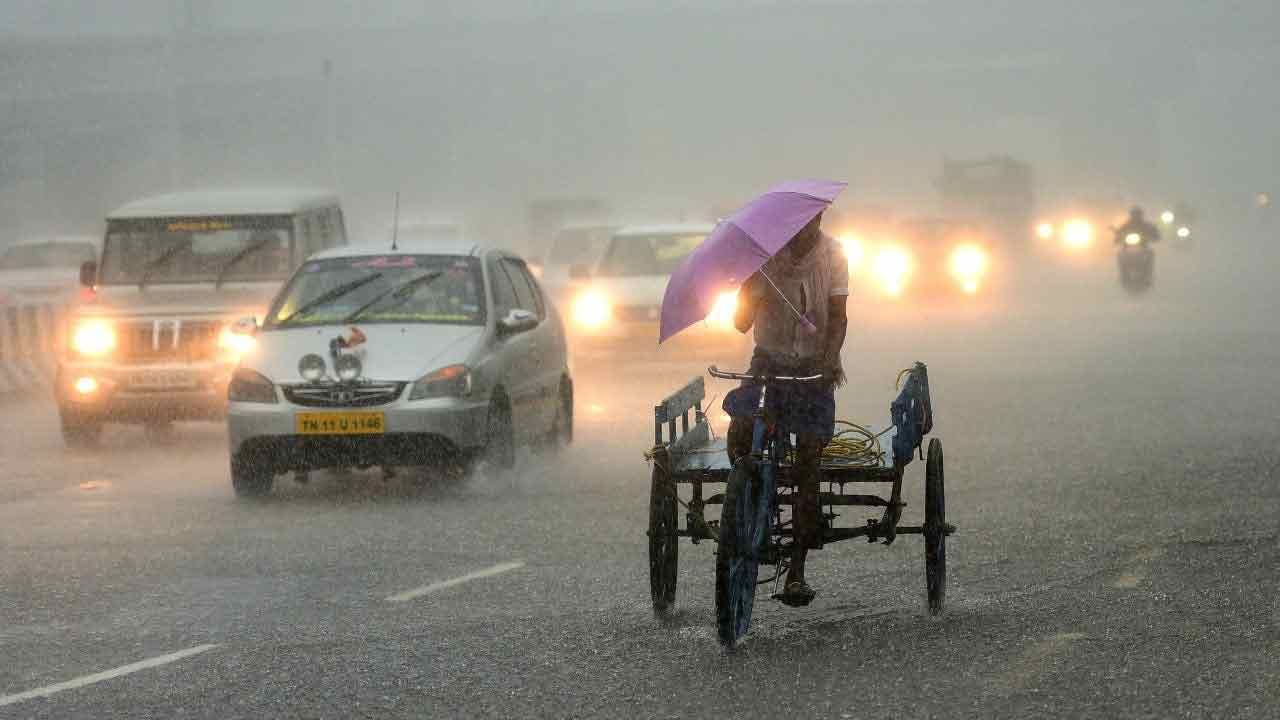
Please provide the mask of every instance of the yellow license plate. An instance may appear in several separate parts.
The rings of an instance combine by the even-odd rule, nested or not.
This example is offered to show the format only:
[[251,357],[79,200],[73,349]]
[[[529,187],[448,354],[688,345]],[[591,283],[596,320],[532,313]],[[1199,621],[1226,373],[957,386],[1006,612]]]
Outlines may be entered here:
[[381,434],[385,432],[385,421],[383,412],[352,412],[340,413],[327,412],[323,413],[297,413],[296,418],[296,432],[301,435],[366,435]]

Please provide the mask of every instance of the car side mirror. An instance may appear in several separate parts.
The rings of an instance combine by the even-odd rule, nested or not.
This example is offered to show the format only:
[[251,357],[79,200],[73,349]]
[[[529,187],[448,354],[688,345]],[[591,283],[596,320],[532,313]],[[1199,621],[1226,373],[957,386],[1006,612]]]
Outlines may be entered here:
[[537,326],[538,318],[534,313],[523,309],[512,309],[498,322],[498,328],[503,335],[513,335],[531,330]]
[[582,280],[589,279],[591,276],[590,268],[587,264],[575,263],[570,265],[568,272],[569,278],[573,280]]
[[256,335],[259,328],[256,318],[252,316],[245,316],[234,322],[231,327],[231,332],[240,335]]
[[97,271],[98,267],[96,261],[85,261],[80,265],[79,281],[82,286],[91,288],[96,284],[97,278]]

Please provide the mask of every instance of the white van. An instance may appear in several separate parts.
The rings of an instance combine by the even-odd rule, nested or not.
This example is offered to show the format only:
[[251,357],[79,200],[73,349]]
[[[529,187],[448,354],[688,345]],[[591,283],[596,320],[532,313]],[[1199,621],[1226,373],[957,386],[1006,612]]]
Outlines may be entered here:
[[226,386],[241,354],[252,351],[253,335],[235,332],[234,320],[247,316],[261,317],[277,289],[310,254],[347,243],[343,214],[337,196],[318,190],[236,190],[173,193],[144,199],[123,206],[109,215],[99,263],[86,262],[81,270],[81,283],[92,289],[91,299],[76,310],[68,329],[66,346],[59,359],[55,388],[64,438],[70,446],[93,444],[106,422],[142,423],[153,429],[163,429],[176,420],[220,419],[226,415]]

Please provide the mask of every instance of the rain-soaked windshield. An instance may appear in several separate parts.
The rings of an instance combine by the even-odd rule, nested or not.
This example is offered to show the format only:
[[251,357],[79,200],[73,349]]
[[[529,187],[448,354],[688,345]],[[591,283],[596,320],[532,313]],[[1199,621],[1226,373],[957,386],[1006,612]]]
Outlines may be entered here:
[[220,280],[281,280],[289,273],[293,234],[288,217],[276,219],[263,218],[130,221],[112,221],[104,245],[100,278],[103,285],[194,283]]
[[701,243],[705,236],[696,234],[668,234],[657,233],[644,235],[615,235],[602,257],[597,273],[602,276],[664,276],[672,272],[688,254]]
[[358,321],[364,323],[409,323],[482,325],[486,318],[482,277],[478,259],[470,257],[406,255],[338,258],[314,260],[303,265],[286,287],[267,318],[266,327],[324,325]]

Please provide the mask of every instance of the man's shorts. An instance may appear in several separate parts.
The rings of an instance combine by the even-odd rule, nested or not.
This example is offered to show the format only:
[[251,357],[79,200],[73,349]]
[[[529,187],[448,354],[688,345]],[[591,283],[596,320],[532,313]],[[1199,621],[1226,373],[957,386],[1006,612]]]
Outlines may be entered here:
[[[789,433],[817,435],[824,444],[834,436],[835,404],[834,387],[823,382],[807,383],[780,382],[770,386],[765,405],[766,417],[780,424]],[[727,393],[722,405],[723,410],[732,418],[751,418],[759,403],[761,387],[744,381],[741,386]],[[752,360],[750,372],[778,375],[804,376],[818,374],[820,370],[816,363],[791,364],[778,362],[757,348]]]

